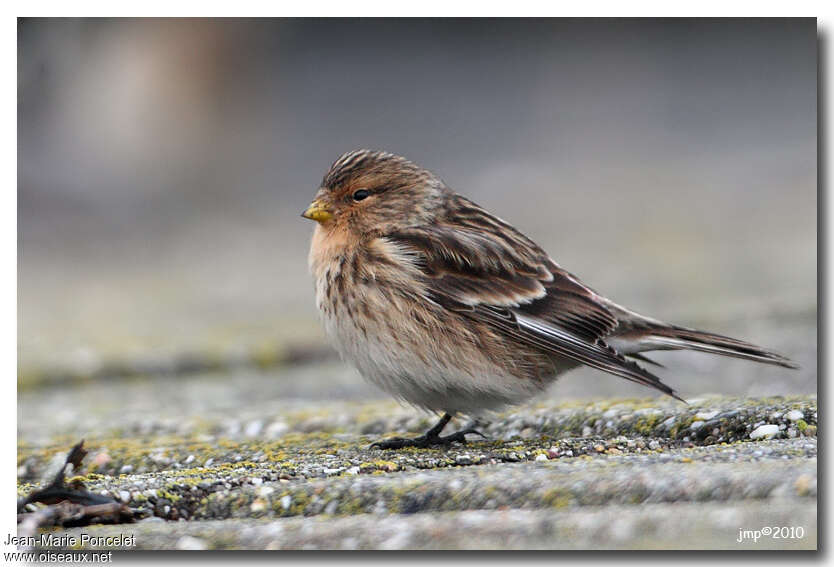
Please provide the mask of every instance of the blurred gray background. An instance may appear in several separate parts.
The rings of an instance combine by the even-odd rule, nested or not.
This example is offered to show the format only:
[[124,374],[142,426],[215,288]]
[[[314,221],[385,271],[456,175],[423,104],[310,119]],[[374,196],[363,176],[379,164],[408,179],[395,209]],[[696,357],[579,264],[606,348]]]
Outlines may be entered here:
[[[46,368],[92,369],[108,360],[196,352],[218,357],[280,345],[322,343],[306,259],[312,224],[299,217],[332,161],[345,151],[361,147],[384,149],[405,155],[439,174],[451,187],[493,211],[539,242],[555,259],[601,293],[648,315],[746,338],[784,352],[804,365],[799,373],[696,355],[661,354],[680,391],[772,394],[816,391],[816,21],[812,20],[384,20],[131,20],[21,19],[18,28],[19,361],[22,375]],[[558,387],[562,395],[613,394],[647,395],[651,392],[590,372],[577,372]]]

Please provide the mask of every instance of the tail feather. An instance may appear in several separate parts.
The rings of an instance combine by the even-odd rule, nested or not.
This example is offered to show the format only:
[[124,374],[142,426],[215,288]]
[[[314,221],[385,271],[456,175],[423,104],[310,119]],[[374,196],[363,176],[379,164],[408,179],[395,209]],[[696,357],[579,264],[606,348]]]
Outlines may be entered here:
[[[672,350],[685,349],[738,358],[795,369],[800,366],[786,357],[750,343],[713,333],[674,326],[653,325],[640,329],[634,329],[627,333],[639,348],[635,348],[635,353],[650,350]],[[627,337],[623,335],[621,340]]]

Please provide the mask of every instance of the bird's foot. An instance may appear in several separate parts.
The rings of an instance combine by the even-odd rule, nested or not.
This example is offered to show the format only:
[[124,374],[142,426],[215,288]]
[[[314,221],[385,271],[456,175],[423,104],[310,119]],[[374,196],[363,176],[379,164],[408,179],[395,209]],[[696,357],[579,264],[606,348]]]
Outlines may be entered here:
[[480,436],[485,439],[488,438],[472,426],[462,430],[446,436],[428,433],[415,438],[402,438],[398,437],[384,440],[373,443],[369,448],[376,448],[385,450],[390,449],[398,449],[406,447],[428,448],[434,446],[446,446],[450,445],[454,442],[458,442],[463,444],[467,443],[466,435],[471,434]]

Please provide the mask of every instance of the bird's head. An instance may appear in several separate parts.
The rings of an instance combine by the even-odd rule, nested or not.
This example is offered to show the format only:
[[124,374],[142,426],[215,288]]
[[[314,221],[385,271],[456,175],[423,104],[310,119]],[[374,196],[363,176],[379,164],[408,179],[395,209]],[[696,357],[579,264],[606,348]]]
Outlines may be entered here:
[[381,151],[357,150],[344,154],[335,162],[324,177],[312,203],[301,215],[306,218],[317,221],[324,230],[343,230],[360,235],[379,234],[410,226],[418,226],[431,223],[449,191],[440,179],[430,172],[400,156]]

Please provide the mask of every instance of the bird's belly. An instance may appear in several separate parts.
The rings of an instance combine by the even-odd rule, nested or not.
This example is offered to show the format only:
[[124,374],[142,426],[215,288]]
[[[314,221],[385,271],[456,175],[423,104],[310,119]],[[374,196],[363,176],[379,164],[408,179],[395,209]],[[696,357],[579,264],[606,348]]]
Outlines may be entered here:
[[474,414],[522,402],[542,390],[546,382],[531,379],[513,371],[511,361],[506,365],[498,364],[484,355],[476,341],[465,332],[452,331],[460,322],[455,320],[456,314],[450,313],[444,318],[427,309],[413,312],[421,306],[412,304],[407,308],[396,302],[373,302],[373,307],[356,305],[322,309],[323,323],[328,336],[344,360],[354,365],[365,378],[388,393],[411,404],[434,411]]

